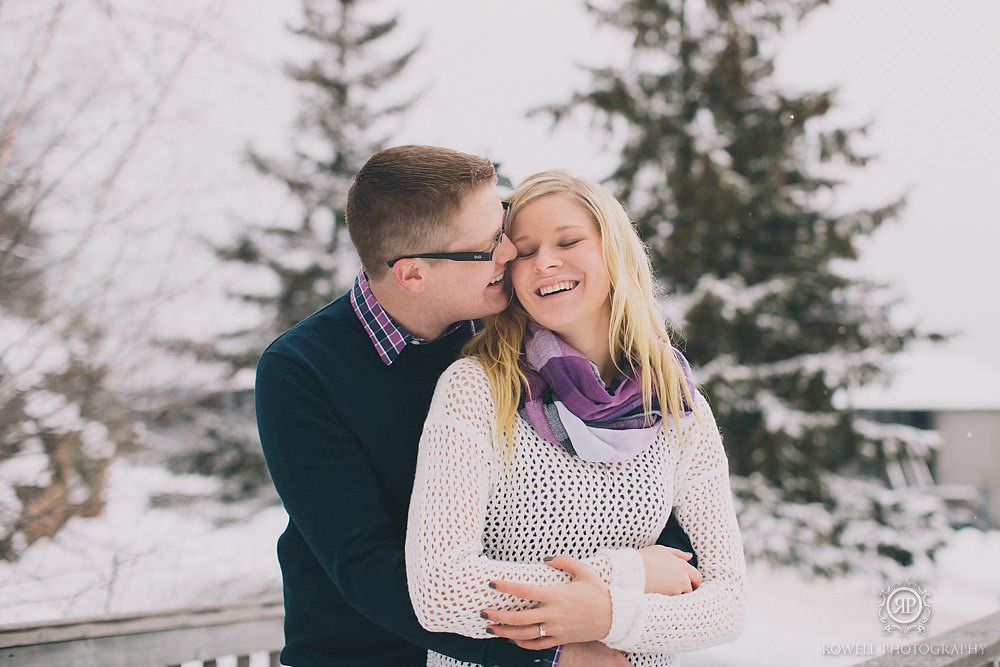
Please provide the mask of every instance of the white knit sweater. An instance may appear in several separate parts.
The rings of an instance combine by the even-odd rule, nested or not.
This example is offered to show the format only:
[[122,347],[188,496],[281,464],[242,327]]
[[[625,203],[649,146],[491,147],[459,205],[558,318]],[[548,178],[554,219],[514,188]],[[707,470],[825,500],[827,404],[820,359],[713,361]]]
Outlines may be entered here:
[[[428,631],[456,633],[475,638],[490,638],[480,613],[484,608],[522,609],[531,605],[488,588],[490,580],[506,580],[535,585],[554,585],[568,582],[569,576],[543,563],[543,557],[564,554],[590,562],[610,586],[612,597],[612,628],[604,643],[626,653],[635,666],[665,666],[675,664],[670,655],[732,640],[741,628],[745,565],[729,482],[727,460],[715,422],[705,398],[696,395],[695,415],[682,417],[678,430],[668,419],[651,447],[632,460],[616,463],[587,462],[540,438],[530,425],[518,417],[512,459],[496,445],[493,433],[496,418],[490,388],[483,368],[475,360],[463,359],[452,364],[440,378],[423,431],[409,513],[405,552],[409,591],[418,620]],[[644,594],[645,574],[637,549],[654,544],[672,511],[691,539],[704,581],[694,592],[675,596]],[[429,651],[428,666],[468,665]]]

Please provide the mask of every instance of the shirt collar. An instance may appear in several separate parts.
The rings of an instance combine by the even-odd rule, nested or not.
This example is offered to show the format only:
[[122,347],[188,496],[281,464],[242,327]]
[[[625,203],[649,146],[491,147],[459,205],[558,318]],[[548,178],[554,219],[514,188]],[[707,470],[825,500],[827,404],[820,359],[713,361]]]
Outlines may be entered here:
[[[424,345],[432,341],[413,335],[400,326],[380,305],[372,292],[366,273],[362,267],[357,276],[350,294],[350,300],[356,314],[384,364],[389,367],[408,345]],[[475,321],[465,320],[454,323],[442,334],[441,338],[464,328],[474,333],[476,329]]]

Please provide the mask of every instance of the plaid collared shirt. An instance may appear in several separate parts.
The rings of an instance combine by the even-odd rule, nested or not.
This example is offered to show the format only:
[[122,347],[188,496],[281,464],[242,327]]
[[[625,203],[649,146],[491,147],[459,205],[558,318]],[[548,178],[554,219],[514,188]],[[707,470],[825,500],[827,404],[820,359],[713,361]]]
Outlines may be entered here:
[[[373,294],[363,267],[357,275],[350,297],[353,308],[384,364],[391,365],[408,344],[421,345],[432,342],[407,332],[382,308]],[[440,337],[446,336],[465,327],[474,334],[476,330],[476,323],[470,319],[454,323]]]

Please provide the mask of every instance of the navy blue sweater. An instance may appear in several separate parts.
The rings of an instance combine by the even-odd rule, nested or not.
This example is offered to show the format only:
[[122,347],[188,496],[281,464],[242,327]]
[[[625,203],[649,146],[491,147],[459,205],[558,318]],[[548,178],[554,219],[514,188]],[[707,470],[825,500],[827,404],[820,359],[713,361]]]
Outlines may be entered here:
[[[407,512],[414,477],[418,441],[438,377],[456,357],[468,334],[457,332],[431,344],[406,347],[391,366],[384,366],[345,294],[283,334],[263,353],[257,370],[256,407],[261,441],[272,479],[291,520],[277,543],[283,579],[285,607],[285,643],[281,663],[297,667],[358,665],[366,667],[426,665],[426,648],[466,661],[489,665],[536,667],[543,653],[524,650],[503,639],[481,640],[423,630],[414,615],[407,591],[403,550]],[[690,543],[672,521],[659,542],[690,550]]]

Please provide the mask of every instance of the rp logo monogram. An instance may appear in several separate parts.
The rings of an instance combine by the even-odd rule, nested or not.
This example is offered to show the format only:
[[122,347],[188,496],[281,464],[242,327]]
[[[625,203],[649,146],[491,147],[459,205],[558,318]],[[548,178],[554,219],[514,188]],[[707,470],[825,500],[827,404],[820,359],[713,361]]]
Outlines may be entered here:
[[931,618],[931,609],[928,600],[928,593],[916,584],[907,582],[893,585],[881,592],[881,602],[878,613],[879,619],[882,623],[884,633],[890,633],[898,631],[905,635],[911,631],[922,633],[926,633],[926,624]]
[[893,599],[894,608],[893,610],[893,616],[897,618],[903,618],[913,616],[914,609],[918,608],[920,604],[920,600],[911,596],[906,597],[897,597]]

